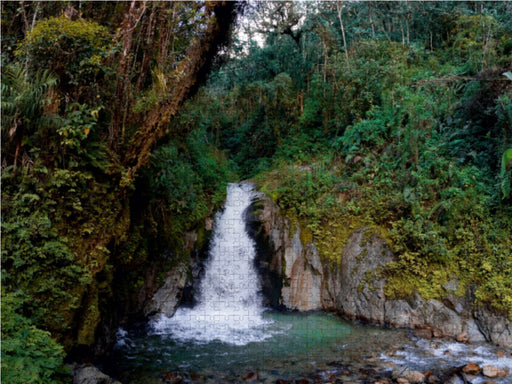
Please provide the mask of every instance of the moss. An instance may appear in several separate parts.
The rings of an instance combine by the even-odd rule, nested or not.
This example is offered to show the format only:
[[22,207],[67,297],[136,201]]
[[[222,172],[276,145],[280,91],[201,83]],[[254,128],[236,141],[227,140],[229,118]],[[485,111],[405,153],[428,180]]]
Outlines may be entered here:
[[307,225],[304,225],[300,226],[301,230],[300,235],[300,239],[302,244],[305,245],[313,242],[313,234],[311,230],[309,229]]
[[364,218],[358,217],[353,217],[339,222],[338,219],[332,219],[320,226],[314,226],[311,231],[317,240],[317,245],[321,259],[330,261],[330,263],[339,263],[341,260],[342,251],[347,244],[350,237],[357,229],[365,226]]
[[94,344],[95,340],[95,332],[100,320],[100,315],[98,299],[98,293],[95,287],[93,285],[88,293],[87,302],[85,306],[85,310],[81,317],[82,321],[78,329],[77,339],[76,340],[77,344],[90,346]]

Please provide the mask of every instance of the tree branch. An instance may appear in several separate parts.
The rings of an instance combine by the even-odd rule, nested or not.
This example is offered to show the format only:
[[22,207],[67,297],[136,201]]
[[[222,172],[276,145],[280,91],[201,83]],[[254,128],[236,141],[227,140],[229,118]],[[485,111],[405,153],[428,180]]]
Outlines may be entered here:
[[136,134],[133,144],[123,163],[128,169],[127,179],[124,183],[133,181],[138,170],[148,162],[153,147],[158,138],[162,136],[171,119],[179,110],[185,101],[194,94],[205,79],[222,44],[228,40],[231,25],[235,18],[237,2],[225,1],[208,1],[206,5],[206,12],[209,17],[206,30],[188,49],[186,57],[178,66],[177,73],[181,74],[168,97],[158,103],[149,113],[142,126]]

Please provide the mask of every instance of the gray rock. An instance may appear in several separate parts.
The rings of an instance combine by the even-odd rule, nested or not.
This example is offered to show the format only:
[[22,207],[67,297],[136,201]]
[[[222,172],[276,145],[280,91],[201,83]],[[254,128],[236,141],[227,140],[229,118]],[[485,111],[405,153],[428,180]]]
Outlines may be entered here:
[[485,337],[487,341],[489,341],[499,345],[510,347],[512,346],[512,322],[508,321],[504,316],[500,316],[483,307],[480,307],[475,310],[474,316],[478,328]]
[[73,376],[73,384],[109,384],[113,383],[113,379],[99,370],[99,369],[93,366],[79,366],[74,369]]
[[321,266],[321,262],[315,245],[310,243],[303,247],[300,239],[301,229],[297,224],[296,232],[290,243],[286,246],[284,254],[285,269],[283,277],[285,281],[282,288],[282,304],[289,309],[304,311],[322,309],[322,304],[320,299],[321,293],[321,286],[323,278],[323,272]]
[[164,314],[169,317],[175,314],[176,309],[179,304],[181,297],[187,278],[188,267],[182,264],[169,271],[162,287],[156,292],[148,303],[144,307],[144,315],[149,316],[158,313]]
[[383,324],[385,319],[385,301],[384,288],[385,280],[378,277],[378,269],[392,260],[392,254],[386,249],[384,241],[374,236],[363,246],[362,242],[366,228],[361,228],[352,234],[342,252],[341,259],[336,278],[329,285],[330,295],[335,297],[336,310],[340,310],[348,316],[366,320],[376,323]]

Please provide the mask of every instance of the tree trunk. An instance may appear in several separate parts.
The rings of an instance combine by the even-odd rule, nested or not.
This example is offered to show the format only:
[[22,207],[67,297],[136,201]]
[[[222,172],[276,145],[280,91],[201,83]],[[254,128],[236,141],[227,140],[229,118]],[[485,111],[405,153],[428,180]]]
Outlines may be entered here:
[[126,114],[124,109],[128,108],[127,102],[129,99],[130,86],[129,61],[133,39],[133,33],[141,17],[145,10],[145,0],[142,7],[137,6],[138,1],[132,0],[129,8],[125,14],[120,33],[122,37],[122,49],[117,76],[116,103],[115,103],[111,126],[109,128],[109,137],[108,141],[110,146],[114,148],[117,146],[118,138],[122,123],[122,116]]
[[372,10],[372,6],[371,2],[368,3],[369,9],[369,20],[371,27],[372,34],[372,38],[375,38],[375,27],[373,19]]
[[347,45],[346,40],[344,25],[342,17],[342,11],[344,6],[343,1],[338,1],[336,2],[338,18],[340,22],[341,29],[345,54],[346,61],[347,67],[350,67],[349,57],[348,53],[348,49]]
[[153,40],[155,33],[156,28],[156,24],[155,20],[157,12],[156,11],[160,4],[164,6],[167,3],[161,3],[153,2],[152,5],[152,9],[150,14],[148,20],[146,28],[146,38],[143,47],[143,56],[140,69],[135,88],[136,92],[140,91],[143,87],[146,77],[151,57],[151,53],[154,47]]
[[122,185],[129,185],[133,180],[138,170],[148,162],[151,150],[157,139],[162,136],[171,119],[178,111],[185,100],[196,92],[200,84],[205,78],[221,45],[227,41],[231,25],[234,19],[236,2],[226,1],[206,2],[206,10],[208,18],[206,30],[189,48],[185,59],[179,64],[177,71],[180,75],[168,97],[159,102],[148,114],[141,128],[137,133],[133,143],[123,162],[129,168]]

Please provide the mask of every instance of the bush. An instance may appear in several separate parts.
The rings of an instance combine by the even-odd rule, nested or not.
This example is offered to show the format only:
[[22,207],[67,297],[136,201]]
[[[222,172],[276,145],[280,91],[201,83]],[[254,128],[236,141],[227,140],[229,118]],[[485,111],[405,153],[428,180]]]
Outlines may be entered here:
[[2,344],[1,353],[2,363],[1,368],[2,380],[6,383],[15,384],[64,383],[70,380],[64,376],[68,371],[63,362],[65,354],[63,347],[52,338],[49,332],[39,329],[33,325],[31,320],[23,316],[20,312],[26,299],[21,291],[15,293],[2,293]]
[[37,68],[49,69],[58,76],[60,85],[65,91],[71,92],[73,88],[83,86],[91,86],[103,73],[110,71],[103,65],[105,57],[110,53],[111,38],[108,29],[95,22],[81,19],[72,21],[64,16],[46,18],[39,21],[22,42],[16,52],[18,59],[23,60],[28,57],[31,73]]

